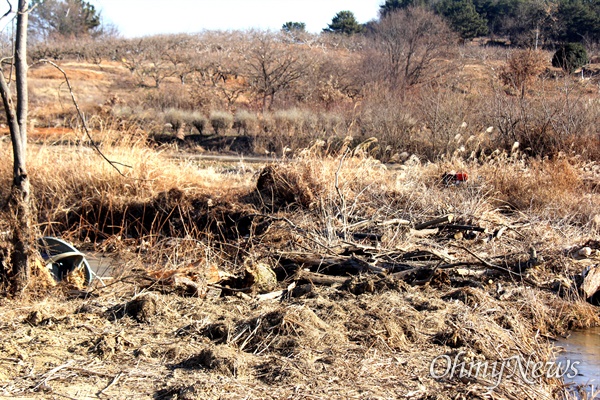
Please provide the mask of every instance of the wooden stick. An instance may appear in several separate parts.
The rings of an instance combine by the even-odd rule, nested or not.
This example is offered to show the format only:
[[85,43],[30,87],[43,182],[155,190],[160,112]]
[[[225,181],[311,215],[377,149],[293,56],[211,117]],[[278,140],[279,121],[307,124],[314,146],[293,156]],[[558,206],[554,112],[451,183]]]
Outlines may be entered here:
[[440,224],[444,224],[451,223],[454,219],[454,214],[448,214],[448,215],[441,217],[428,221],[418,224],[414,227],[415,230],[419,230],[423,229]]
[[410,225],[410,221],[402,219],[396,218],[394,219],[388,220],[377,223],[378,226],[383,226],[383,227],[391,225],[396,225],[405,226]]
[[454,230],[467,231],[486,232],[485,228],[479,227],[480,226],[464,225],[453,224],[449,224],[444,226],[444,229]]
[[307,280],[314,284],[331,285],[342,284],[348,281],[349,277],[344,277],[327,275],[308,271],[304,270],[299,270],[295,280]]

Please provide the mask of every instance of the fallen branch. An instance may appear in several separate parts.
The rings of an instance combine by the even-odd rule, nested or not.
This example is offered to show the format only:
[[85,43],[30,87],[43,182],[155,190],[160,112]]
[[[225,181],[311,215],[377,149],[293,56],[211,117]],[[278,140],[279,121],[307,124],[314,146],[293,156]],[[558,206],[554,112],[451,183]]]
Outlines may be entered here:
[[305,270],[299,270],[296,276],[296,280],[306,280],[314,284],[327,285],[337,285],[346,283],[350,278],[348,277],[334,276],[328,275],[312,272]]
[[487,261],[468,249],[462,246],[454,245],[454,247],[459,248],[465,251],[471,255],[483,264],[487,268],[507,273],[512,277],[515,277],[523,281],[528,283],[533,286],[538,287],[539,285],[534,281],[524,276],[520,273],[515,272],[507,268],[502,267],[491,263]]
[[416,230],[420,230],[433,226],[441,224],[446,224],[451,223],[454,219],[454,215],[452,214],[448,214],[448,215],[441,217],[428,221],[415,225],[414,229]]

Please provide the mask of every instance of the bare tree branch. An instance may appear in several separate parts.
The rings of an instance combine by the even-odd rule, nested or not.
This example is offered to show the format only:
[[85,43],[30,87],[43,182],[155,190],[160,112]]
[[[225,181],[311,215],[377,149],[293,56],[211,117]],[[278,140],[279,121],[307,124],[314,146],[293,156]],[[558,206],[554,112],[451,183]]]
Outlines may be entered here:
[[126,177],[122,172],[117,166],[118,165],[128,168],[132,168],[132,166],[128,165],[118,162],[110,160],[100,149],[93,139],[90,133],[85,120],[77,102],[75,98],[73,90],[67,75],[65,71],[59,66],[55,63],[46,59],[42,59],[37,62],[40,63],[46,63],[51,65],[57,69],[62,73],[66,83],[73,103],[76,109],[79,118],[80,118],[84,131],[90,142],[92,146],[105,161],[109,163],[121,176]]

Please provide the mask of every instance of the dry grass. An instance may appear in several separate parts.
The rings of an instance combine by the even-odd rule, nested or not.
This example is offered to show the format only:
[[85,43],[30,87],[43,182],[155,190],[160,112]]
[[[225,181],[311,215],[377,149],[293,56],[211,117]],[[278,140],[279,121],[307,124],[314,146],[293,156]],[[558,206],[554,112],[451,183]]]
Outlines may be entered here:
[[[105,225],[121,224],[115,234],[98,237],[98,249],[120,249],[122,276],[107,287],[98,286],[87,299],[72,298],[68,284],[37,291],[39,296],[19,301],[0,298],[0,328],[4,333],[0,374],[0,395],[42,397],[52,394],[88,399],[98,395],[166,398],[275,398],[291,397],[338,398],[487,398],[490,380],[433,379],[428,368],[437,355],[458,356],[466,362],[503,360],[517,355],[541,362],[552,360],[558,351],[548,339],[572,329],[600,324],[597,309],[569,293],[561,297],[553,286],[583,269],[562,250],[598,238],[582,205],[597,198],[591,186],[584,184],[583,176],[594,169],[575,160],[534,161],[499,154],[485,162],[454,159],[434,164],[411,159],[394,171],[369,156],[372,140],[352,148],[349,141],[335,154],[319,143],[286,162],[270,165],[260,191],[254,189],[258,175],[216,166],[201,168],[191,160],[172,160],[159,151],[146,148],[130,137],[102,147],[108,158],[134,167],[123,169],[126,179],[86,147],[31,146],[29,162],[39,216],[48,231],[62,224],[69,210],[87,218],[68,226],[73,240],[89,237],[81,233],[94,224],[98,230],[104,221],[91,213],[103,210],[113,216]],[[261,302],[243,295],[195,298],[168,293],[139,279],[143,272],[190,269],[206,272],[213,268],[239,275],[248,264],[262,262],[276,267],[279,257],[289,252],[308,251],[329,256],[341,253],[347,244],[378,247],[377,253],[391,256],[418,249],[432,249],[462,260],[471,260],[473,276],[462,276],[454,269],[444,270],[425,286],[412,286],[400,281],[384,281],[368,276],[355,278],[355,288],[317,286],[309,294],[276,302]],[[443,236],[413,237],[409,227],[380,224],[396,218],[418,223],[451,212],[458,222],[489,228],[508,227],[502,238],[485,242],[484,235],[472,240]],[[533,287],[483,269],[464,248],[487,259],[509,263],[524,256],[532,244],[545,259],[527,271],[526,278],[538,284]],[[515,376],[505,378],[493,392],[495,398],[559,398],[564,391],[559,381],[545,378],[530,386]],[[161,227],[135,236],[135,210],[142,205]],[[471,179],[465,184],[446,186],[441,175],[452,170],[467,171]],[[364,232],[382,235],[377,244],[353,239],[353,234]],[[10,171],[5,164],[0,174],[8,188]],[[1,150],[9,157],[7,142]]]
[[[244,170],[244,165],[234,167],[230,173],[219,172],[223,168],[215,165],[200,166],[192,159],[174,158],[143,146],[138,143],[121,142],[118,146],[103,145],[101,150],[107,158],[114,162],[114,167],[103,160],[91,147],[70,145],[62,146],[32,145],[29,150],[28,168],[32,177],[34,200],[39,212],[39,220],[42,231],[58,233],[54,231],[52,224],[69,211],[78,209],[85,204],[97,202],[108,205],[109,209],[117,209],[132,203],[146,202],[158,195],[174,188],[190,196],[205,194],[216,201],[231,198],[234,194],[249,190],[251,183],[249,174],[237,173]],[[4,190],[0,195],[6,199],[10,185],[10,165],[6,163],[0,167]],[[9,143],[3,142],[1,150],[5,159],[11,159]],[[118,173],[115,167],[122,172],[123,176]]]

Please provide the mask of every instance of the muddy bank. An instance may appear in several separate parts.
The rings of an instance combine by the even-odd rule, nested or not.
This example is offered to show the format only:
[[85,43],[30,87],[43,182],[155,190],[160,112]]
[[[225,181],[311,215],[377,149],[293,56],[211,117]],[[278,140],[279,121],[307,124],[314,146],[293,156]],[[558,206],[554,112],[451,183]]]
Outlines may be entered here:
[[138,239],[150,236],[170,237],[201,236],[211,235],[223,240],[231,240],[249,235],[253,229],[261,229],[256,209],[250,204],[217,200],[213,200],[210,195],[200,196],[190,196],[177,189],[172,189],[166,192],[161,192],[147,202],[117,203],[101,198],[91,199],[72,209],[58,218],[53,224],[60,224],[59,231],[75,231],[81,241],[90,240],[94,242],[118,235],[124,238]]

